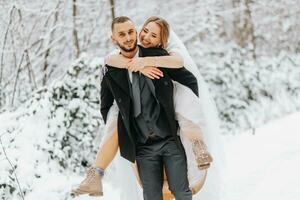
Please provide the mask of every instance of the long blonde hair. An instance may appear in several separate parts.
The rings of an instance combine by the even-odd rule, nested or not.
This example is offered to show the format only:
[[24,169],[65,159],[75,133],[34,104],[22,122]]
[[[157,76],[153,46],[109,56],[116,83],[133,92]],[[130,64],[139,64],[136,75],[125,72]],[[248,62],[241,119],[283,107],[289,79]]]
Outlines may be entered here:
[[143,29],[148,23],[153,22],[155,23],[160,27],[161,45],[158,47],[165,48],[167,47],[168,37],[169,39],[170,30],[169,25],[167,21],[160,17],[155,16],[151,16],[153,17],[148,18],[145,22],[143,26]]

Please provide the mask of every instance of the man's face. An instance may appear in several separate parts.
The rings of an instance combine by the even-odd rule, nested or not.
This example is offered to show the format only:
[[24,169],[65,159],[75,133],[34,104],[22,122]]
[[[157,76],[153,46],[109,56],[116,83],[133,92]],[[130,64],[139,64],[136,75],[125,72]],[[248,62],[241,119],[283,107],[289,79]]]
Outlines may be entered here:
[[132,22],[131,21],[127,21],[123,23],[118,23],[114,25],[112,36],[113,43],[119,46],[123,51],[127,52],[131,52],[135,50],[137,46],[137,33],[135,28]]

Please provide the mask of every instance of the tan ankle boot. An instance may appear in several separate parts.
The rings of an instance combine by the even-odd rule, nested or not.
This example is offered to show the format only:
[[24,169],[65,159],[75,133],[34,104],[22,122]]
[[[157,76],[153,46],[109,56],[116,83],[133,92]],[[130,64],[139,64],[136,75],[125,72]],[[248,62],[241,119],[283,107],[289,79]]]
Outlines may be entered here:
[[103,196],[102,178],[103,177],[96,172],[96,168],[94,167],[90,167],[92,168],[89,168],[85,179],[83,180],[77,188],[72,190],[72,194],[73,196],[77,196],[85,194],[87,194],[90,196]]
[[213,159],[209,152],[207,151],[206,146],[202,140],[196,139],[192,141],[192,146],[193,152],[195,156],[196,161],[200,170],[208,169],[210,167],[210,163],[214,160]]

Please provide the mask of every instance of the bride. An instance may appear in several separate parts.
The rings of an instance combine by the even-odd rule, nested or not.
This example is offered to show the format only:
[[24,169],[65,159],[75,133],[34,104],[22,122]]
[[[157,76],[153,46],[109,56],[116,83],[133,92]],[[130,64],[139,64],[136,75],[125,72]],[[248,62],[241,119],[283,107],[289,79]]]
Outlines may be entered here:
[[[135,71],[139,71],[149,78],[158,78],[163,75],[159,69],[153,66],[163,67],[166,62],[173,67],[183,67],[181,59],[182,57],[185,68],[192,72],[197,79],[198,83],[199,98],[188,88],[174,81],[174,104],[176,115],[180,128],[178,132],[186,152],[188,167],[188,175],[190,187],[194,195],[194,199],[220,199],[220,195],[221,191],[220,187],[222,184],[220,172],[221,168],[221,156],[220,147],[218,143],[218,123],[216,110],[212,100],[210,99],[208,89],[194,62],[191,58],[183,44],[172,30],[170,32],[170,37],[165,39],[158,34],[165,27],[159,26],[158,20],[166,23],[163,19],[156,17],[151,17],[145,23],[139,35],[141,46],[146,48],[151,47],[155,47],[159,44],[170,53],[169,58],[156,57],[140,58],[132,60],[128,60],[117,53],[110,56],[106,62],[110,65],[122,68],[128,65],[128,70]],[[120,156],[117,152],[118,146],[117,125],[118,106],[114,103],[109,112],[105,129],[105,133],[97,155],[95,167],[90,169],[87,177],[74,192],[75,195],[85,194],[94,195],[101,195],[102,191],[97,188],[91,192],[90,183],[94,182],[92,187],[99,187],[101,183],[99,181],[103,175],[104,171],[115,156],[114,163],[115,169],[113,178],[115,185],[121,193],[121,199],[137,200],[142,199],[142,195],[141,188],[138,184],[139,178],[137,171],[131,163]],[[214,161],[210,167],[211,158],[209,152],[213,155]],[[167,192],[167,183],[163,189]],[[207,145],[208,150],[207,152],[204,143]],[[205,179],[206,182],[203,188],[203,186]],[[197,193],[201,188],[201,192]]]

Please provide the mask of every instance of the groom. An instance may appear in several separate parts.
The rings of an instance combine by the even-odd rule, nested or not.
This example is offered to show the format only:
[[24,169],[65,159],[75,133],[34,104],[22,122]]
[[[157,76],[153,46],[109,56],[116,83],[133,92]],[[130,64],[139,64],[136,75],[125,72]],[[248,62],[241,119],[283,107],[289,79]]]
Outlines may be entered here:
[[[119,109],[118,122],[118,133],[120,152],[123,157],[132,162],[136,161],[143,187],[144,200],[162,200],[163,170],[165,168],[169,184],[169,188],[177,200],[191,200],[192,196],[187,177],[187,164],[184,150],[177,134],[178,124],[175,118],[175,114],[173,102],[173,80],[185,85],[193,90],[197,95],[197,80],[192,74],[184,68],[177,69],[159,68],[165,75],[159,79],[151,80],[138,73],[132,73],[125,69],[116,68],[106,65],[106,70],[101,83],[101,113],[106,124],[108,112],[115,99]],[[144,48],[137,45],[137,33],[133,22],[127,17],[116,17],[112,23],[112,39],[115,44],[119,46],[120,52],[123,56],[129,58],[149,56],[163,56],[168,54],[165,50],[154,48]]]

